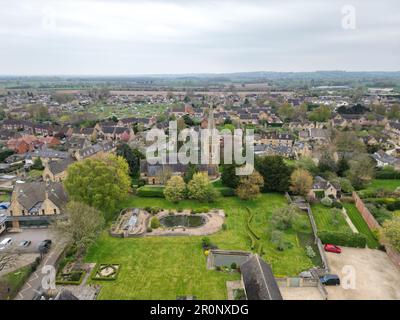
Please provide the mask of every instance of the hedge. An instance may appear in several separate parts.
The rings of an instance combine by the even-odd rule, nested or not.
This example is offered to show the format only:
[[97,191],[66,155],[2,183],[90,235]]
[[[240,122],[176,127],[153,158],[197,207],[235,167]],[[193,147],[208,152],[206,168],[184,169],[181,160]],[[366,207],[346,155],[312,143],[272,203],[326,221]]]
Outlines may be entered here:
[[324,244],[332,244],[350,247],[365,248],[367,243],[367,239],[365,235],[360,233],[340,232],[319,231],[318,236]]
[[[97,281],[97,280],[102,281],[112,281],[116,280],[119,274],[121,269],[121,265],[119,264],[109,263],[111,264],[98,264],[94,269],[91,275],[91,279]],[[118,268],[114,276],[115,277],[96,277],[97,272],[99,271],[102,266],[106,266],[104,265],[117,265],[118,267]]]
[[375,177],[377,179],[400,179],[400,171],[390,170],[382,170],[376,172]]
[[165,197],[163,191],[164,191],[164,187],[151,187],[145,186],[137,189],[137,196],[142,197],[152,197],[163,198]]
[[[82,270],[83,271],[74,271],[70,273],[69,274],[69,275],[76,274],[80,274],[80,276],[78,280],[62,280],[62,278],[58,277],[56,280],[56,284],[61,285],[79,285],[82,283],[83,279],[86,274],[86,271]],[[60,276],[62,276],[61,274]]]
[[218,187],[214,189],[218,190],[223,197],[227,197],[234,196],[235,194],[235,190],[233,188],[227,187]]

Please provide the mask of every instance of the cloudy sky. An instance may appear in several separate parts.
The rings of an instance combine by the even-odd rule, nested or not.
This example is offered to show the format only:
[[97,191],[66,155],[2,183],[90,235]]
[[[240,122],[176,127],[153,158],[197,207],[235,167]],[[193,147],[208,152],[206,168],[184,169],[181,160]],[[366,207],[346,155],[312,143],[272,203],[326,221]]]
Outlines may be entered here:
[[320,0],[170,0],[9,0],[0,0],[0,75],[122,75],[176,73],[215,73],[249,71],[303,71],[326,70],[400,70],[400,0],[360,0],[356,1]]

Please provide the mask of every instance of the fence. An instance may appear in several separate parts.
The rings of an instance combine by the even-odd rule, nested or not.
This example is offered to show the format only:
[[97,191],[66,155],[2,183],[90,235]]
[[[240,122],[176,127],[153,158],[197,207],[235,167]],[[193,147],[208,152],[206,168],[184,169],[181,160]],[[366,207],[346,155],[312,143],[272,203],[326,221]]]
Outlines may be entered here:
[[[356,192],[353,192],[353,198],[356,206],[360,214],[371,230],[377,230],[381,229],[381,227],[364,203],[362,199],[360,198]],[[389,258],[396,266],[400,268],[400,252],[398,251],[390,245],[386,243],[382,243],[385,247],[386,252]]]

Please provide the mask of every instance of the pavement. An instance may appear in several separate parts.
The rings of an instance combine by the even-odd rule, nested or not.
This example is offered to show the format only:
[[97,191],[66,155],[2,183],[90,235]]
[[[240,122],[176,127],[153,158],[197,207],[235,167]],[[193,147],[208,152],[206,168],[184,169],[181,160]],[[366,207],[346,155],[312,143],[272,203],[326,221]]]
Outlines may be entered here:
[[38,293],[42,290],[42,281],[43,277],[48,275],[48,273],[41,273],[43,267],[49,265],[54,266],[59,257],[62,253],[65,247],[65,244],[60,243],[54,246],[53,246],[49,253],[44,256],[44,258],[37,268],[35,272],[32,273],[28,280],[16,296],[15,300],[33,300]]

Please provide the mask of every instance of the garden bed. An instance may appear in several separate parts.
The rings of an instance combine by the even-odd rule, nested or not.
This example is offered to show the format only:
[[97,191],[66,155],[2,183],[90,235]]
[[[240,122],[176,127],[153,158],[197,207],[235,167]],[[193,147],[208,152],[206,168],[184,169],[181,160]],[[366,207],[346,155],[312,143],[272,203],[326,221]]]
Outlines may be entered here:
[[91,278],[92,280],[113,281],[117,279],[119,273],[121,268],[120,264],[99,264],[94,270]]

